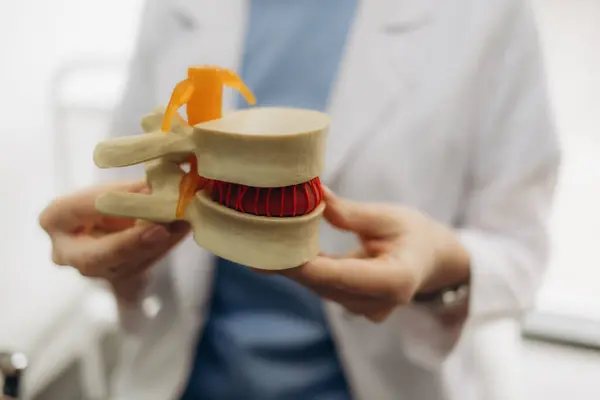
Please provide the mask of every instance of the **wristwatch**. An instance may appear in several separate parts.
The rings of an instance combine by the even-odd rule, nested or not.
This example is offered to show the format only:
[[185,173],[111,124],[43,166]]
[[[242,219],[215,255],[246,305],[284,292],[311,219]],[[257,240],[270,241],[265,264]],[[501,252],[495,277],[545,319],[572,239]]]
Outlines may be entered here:
[[19,399],[21,394],[21,384],[23,374],[27,366],[27,359],[25,355],[21,353],[16,353],[0,352],[0,381],[1,385],[0,399],[4,400]]
[[426,307],[438,311],[450,311],[464,306],[464,304],[468,301],[470,289],[470,285],[469,282],[463,282],[432,293],[420,293],[414,296],[413,301],[414,304]]

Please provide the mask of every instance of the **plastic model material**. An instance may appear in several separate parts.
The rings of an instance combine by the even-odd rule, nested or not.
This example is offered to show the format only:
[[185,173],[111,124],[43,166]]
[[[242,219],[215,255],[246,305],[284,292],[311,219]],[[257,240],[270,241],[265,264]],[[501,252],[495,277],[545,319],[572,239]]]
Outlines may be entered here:
[[[244,265],[267,270],[276,270],[296,267],[315,257],[319,251],[318,234],[321,217],[324,207],[319,176],[322,172],[325,138],[329,123],[328,116],[317,111],[274,107],[252,108],[221,115],[223,85],[238,89],[249,103],[254,103],[254,96],[237,75],[230,71],[216,67],[193,67],[188,69],[188,78],[176,85],[167,107],[158,108],[141,120],[144,134],[115,139],[99,143],[95,149],[94,160],[99,168],[120,167],[143,163],[152,194],[108,192],[96,199],[96,207],[102,214],[161,222],[170,222],[178,219],[187,220],[191,225],[196,243],[216,255]],[[176,111],[183,105],[187,106],[187,121]]]

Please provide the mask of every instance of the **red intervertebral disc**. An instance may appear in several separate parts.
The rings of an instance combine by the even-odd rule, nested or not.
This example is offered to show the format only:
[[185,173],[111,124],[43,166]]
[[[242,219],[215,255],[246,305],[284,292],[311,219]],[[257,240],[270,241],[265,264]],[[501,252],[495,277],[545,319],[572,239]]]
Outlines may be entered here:
[[219,181],[212,181],[205,186],[210,192],[213,200],[227,207],[240,212],[262,216],[275,217],[292,217],[306,215],[313,211],[322,201],[323,193],[320,180],[318,177],[304,183],[290,186],[274,188],[259,188]]

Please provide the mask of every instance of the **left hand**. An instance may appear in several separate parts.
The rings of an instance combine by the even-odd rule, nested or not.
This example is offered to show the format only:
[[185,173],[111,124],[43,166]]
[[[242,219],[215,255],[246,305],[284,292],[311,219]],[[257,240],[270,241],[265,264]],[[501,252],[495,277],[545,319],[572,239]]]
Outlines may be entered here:
[[325,189],[326,209],[323,216],[334,227],[355,233],[361,238],[362,247],[351,255],[341,256],[320,255],[316,259],[297,268],[278,272],[311,289],[324,298],[337,302],[354,314],[362,315],[375,322],[384,321],[396,307],[409,304],[416,293],[428,293],[469,280],[471,259],[456,237],[453,231],[416,210],[396,205],[354,202],[340,198]]

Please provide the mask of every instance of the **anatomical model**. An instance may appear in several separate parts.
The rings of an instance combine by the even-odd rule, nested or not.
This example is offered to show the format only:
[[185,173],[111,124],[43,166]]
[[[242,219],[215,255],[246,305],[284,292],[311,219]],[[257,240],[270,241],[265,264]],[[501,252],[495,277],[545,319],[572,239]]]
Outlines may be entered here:
[[[167,107],[158,109],[142,119],[143,134],[105,141],[97,145],[93,160],[101,169],[144,163],[147,181],[153,193],[147,194],[111,192],[100,196],[96,202],[96,208],[105,215],[134,218],[164,223],[178,219],[187,220],[191,225],[196,243],[216,255],[244,265],[267,270],[293,268],[315,257],[319,251],[318,232],[324,206],[319,176],[322,171],[325,140],[329,119],[325,114],[310,110],[269,107],[248,109],[221,115],[223,85],[238,89],[249,103],[254,103],[253,95],[236,74],[221,67],[189,67],[187,79],[177,84]],[[176,111],[184,104],[187,110],[187,121]],[[189,165],[187,173],[182,168]]]

